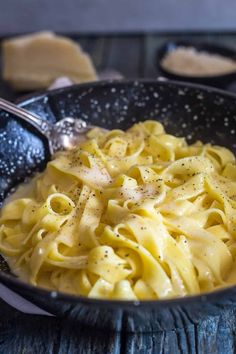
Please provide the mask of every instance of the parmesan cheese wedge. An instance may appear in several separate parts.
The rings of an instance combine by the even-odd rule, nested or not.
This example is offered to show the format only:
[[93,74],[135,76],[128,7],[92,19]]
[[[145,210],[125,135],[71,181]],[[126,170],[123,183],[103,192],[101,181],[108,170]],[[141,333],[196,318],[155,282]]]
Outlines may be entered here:
[[82,49],[78,44],[67,38],[58,36],[51,32],[40,32],[34,34],[8,39],[3,42],[3,78],[10,83],[13,88],[17,90],[26,90],[43,89],[47,87],[59,77],[65,76],[72,80],[74,83],[78,83],[97,80],[95,69],[89,56]]

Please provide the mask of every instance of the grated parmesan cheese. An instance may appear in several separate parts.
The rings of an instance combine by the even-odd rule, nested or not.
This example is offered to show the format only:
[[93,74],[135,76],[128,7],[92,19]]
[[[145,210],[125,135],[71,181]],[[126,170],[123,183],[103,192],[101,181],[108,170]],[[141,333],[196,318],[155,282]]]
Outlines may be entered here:
[[161,62],[162,67],[167,70],[180,75],[193,76],[209,76],[227,74],[236,71],[236,61],[216,54],[210,54],[206,52],[201,52],[192,47],[179,47],[174,50],[170,52],[165,56]]

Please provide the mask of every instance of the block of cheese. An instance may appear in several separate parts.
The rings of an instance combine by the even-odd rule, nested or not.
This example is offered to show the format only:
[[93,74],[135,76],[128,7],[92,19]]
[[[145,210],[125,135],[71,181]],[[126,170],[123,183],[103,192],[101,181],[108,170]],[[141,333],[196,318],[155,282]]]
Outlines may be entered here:
[[51,32],[40,32],[34,34],[8,39],[3,42],[3,78],[11,84],[14,89],[19,90],[30,90],[47,88],[53,81],[59,77],[64,76],[68,77],[72,82],[77,83],[92,81],[97,80],[96,72],[89,55],[83,52],[82,48],[78,44],[71,40],[62,36],[58,36]]

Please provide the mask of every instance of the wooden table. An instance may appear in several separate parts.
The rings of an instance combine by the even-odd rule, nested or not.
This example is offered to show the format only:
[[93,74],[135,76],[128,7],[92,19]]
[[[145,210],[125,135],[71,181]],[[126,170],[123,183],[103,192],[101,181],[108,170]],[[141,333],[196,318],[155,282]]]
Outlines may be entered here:
[[[0,300],[0,354],[52,354],[81,353],[88,354],[92,353],[105,354],[141,353],[146,354],[157,353],[174,354],[182,353],[223,354],[232,354],[236,352],[236,309],[224,311],[217,316],[205,318],[199,323],[194,323],[186,329],[148,334],[114,333],[106,333],[67,322],[60,318],[31,315],[27,315],[15,310]],[[154,35],[118,36],[109,36],[100,38],[92,37],[74,38],[80,42],[84,49],[90,53],[97,69],[101,71],[107,68],[115,69],[122,73],[126,78],[146,77],[150,78],[157,77],[159,73],[155,66],[155,53],[158,46],[168,39],[179,38],[186,38],[186,35],[164,35],[156,34]],[[204,34],[187,36],[187,39],[211,41],[224,44],[236,48],[236,34],[214,34],[210,35]],[[17,97],[9,90],[5,84],[0,84],[0,96],[7,98]],[[236,91],[236,86],[232,84],[229,90]]]

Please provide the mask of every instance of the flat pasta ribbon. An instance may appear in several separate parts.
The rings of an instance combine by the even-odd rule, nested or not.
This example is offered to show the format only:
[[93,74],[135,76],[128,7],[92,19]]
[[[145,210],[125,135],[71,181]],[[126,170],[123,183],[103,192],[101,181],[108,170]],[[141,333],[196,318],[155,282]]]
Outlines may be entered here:
[[89,132],[85,141],[72,151],[57,153],[44,172],[35,177],[29,184],[21,186],[5,203],[0,215],[0,250],[7,259],[13,272],[23,279],[34,285],[83,296],[112,299],[144,300],[169,298],[196,294],[236,283],[236,168],[234,155],[226,148],[198,142],[189,146],[185,140],[166,133],[163,126],[155,121],[146,121],[134,125],[125,132],[121,130],[106,131],[96,128]]

